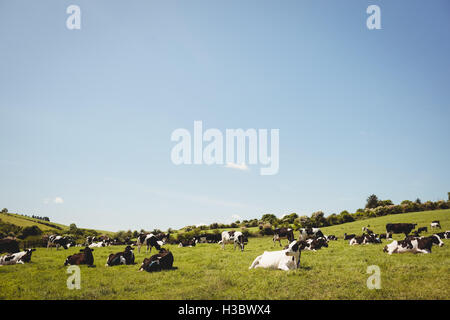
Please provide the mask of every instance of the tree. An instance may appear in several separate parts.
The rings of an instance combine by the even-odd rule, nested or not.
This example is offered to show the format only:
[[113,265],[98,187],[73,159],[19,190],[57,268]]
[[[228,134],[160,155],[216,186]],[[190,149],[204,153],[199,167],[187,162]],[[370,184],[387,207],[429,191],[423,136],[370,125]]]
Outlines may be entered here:
[[450,201],[450,192],[448,192],[448,201]]
[[70,224],[69,229],[69,233],[72,234],[76,234],[78,229],[75,223],[71,223],[73,224]]
[[268,223],[273,224],[277,222],[278,220],[276,216],[272,214],[264,214],[261,219],[261,220],[265,222],[270,222]]
[[[2,213],[8,213],[8,209],[7,208],[3,208],[1,212]],[[450,192],[449,194],[449,199],[450,197]]]
[[415,202],[417,204],[421,204],[421,201],[418,197]]
[[368,208],[376,208],[378,206],[378,202],[379,202],[378,198],[374,193],[367,198],[367,202],[365,207]]

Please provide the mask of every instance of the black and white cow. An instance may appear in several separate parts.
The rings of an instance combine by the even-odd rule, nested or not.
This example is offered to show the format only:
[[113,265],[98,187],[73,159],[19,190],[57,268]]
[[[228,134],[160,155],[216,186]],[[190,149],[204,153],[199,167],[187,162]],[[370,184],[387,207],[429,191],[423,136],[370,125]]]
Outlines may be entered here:
[[196,246],[196,241],[192,239],[193,240],[186,240],[180,241],[178,246],[181,247],[192,247]]
[[430,223],[431,229],[436,228],[442,229],[441,228],[440,221],[436,220],[434,221],[433,221]]
[[424,253],[426,254],[431,253],[432,245],[435,244],[441,247],[443,244],[439,237],[435,235],[431,236],[418,238],[411,237],[407,237],[406,239],[398,241],[394,240],[389,244],[384,247],[383,252],[387,252],[388,254],[399,253],[405,253],[409,252],[414,253]]
[[0,257],[0,266],[4,265],[23,264],[31,261],[31,258],[32,252],[36,250],[37,249],[27,249],[27,250],[20,252],[15,253],[6,255]]
[[428,231],[427,227],[422,227],[418,228],[417,232],[420,234],[422,232],[428,232]]
[[436,233],[436,235],[437,235],[442,239],[449,239],[450,237],[450,231],[446,231],[444,232]]
[[135,257],[132,249],[129,245],[125,248],[124,252],[114,253],[116,254],[110,254],[108,258],[105,266],[126,265],[130,265],[135,263]]
[[264,268],[285,270],[286,271],[296,269],[299,267],[300,263],[301,250],[304,248],[305,242],[301,242],[295,240],[288,245],[288,247],[283,250],[279,251],[272,251],[268,252],[266,251],[260,256],[256,257],[249,269],[258,268]]
[[222,238],[220,242],[219,240],[219,243],[222,247],[223,250],[226,244],[234,244],[234,248],[235,250],[238,245],[241,249],[241,251],[244,251],[245,240],[246,240],[242,232],[238,231],[223,231],[222,234]]
[[324,235],[321,231],[320,228],[303,228],[299,229],[300,234],[299,237],[300,240],[305,240],[311,238],[315,238],[324,237]]
[[63,247],[64,249],[68,249],[69,247],[74,245],[74,243],[70,237],[66,236],[54,235],[49,235],[48,238],[47,249],[49,248],[51,249],[54,245],[58,251],[59,247]]
[[281,247],[281,239],[287,239],[289,243],[293,241],[294,241],[294,232],[292,228],[278,228],[274,230],[273,242],[275,246],[275,242],[278,241]]
[[333,240],[331,241],[336,241],[339,239],[334,235],[326,235],[325,237],[327,241]]
[[386,224],[386,234],[397,234],[404,233],[405,235],[406,236],[415,228],[417,224],[407,223],[393,223],[395,224],[390,223],[388,224]]
[[221,234],[217,233],[218,234],[210,233],[206,233],[195,236],[194,236],[193,240],[197,243],[218,243],[221,239]]
[[148,248],[146,248],[146,252],[151,252],[152,247],[154,247],[158,250],[160,250],[162,245],[163,245],[163,242],[158,240],[157,237],[150,233],[151,234],[140,233],[137,240],[138,251],[140,254],[140,249],[142,245],[144,245]]
[[373,231],[368,228],[369,227],[371,226],[369,225],[366,227],[362,227],[362,232],[364,232],[362,233],[367,232],[367,234],[373,234]]
[[376,235],[374,234],[362,234],[364,235],[353,237],[355,238],[350,239],[349,244],[350,245],[357,245],[373,243],[382,243],[380,238],[376,237]]
[[149,258],[145,258],[139,270],[140,271],[155,272],[165,270],[169,270],[174,269],[173,265],[174,259],[173,254],[169,251],[163,248],[161,248],[159,252],[159,253],[154,255]]
[[344,233],[344,240],[349,240],[355,237],[357,236],[355,234],[351,234],[347,235],[348,234]]
[[325,238],[324,237],[320,237],[316,239],[309,239],[305,240],[304,250],[315,251],[316,251],[322,248],[323,247],[328,247],[328,244]]

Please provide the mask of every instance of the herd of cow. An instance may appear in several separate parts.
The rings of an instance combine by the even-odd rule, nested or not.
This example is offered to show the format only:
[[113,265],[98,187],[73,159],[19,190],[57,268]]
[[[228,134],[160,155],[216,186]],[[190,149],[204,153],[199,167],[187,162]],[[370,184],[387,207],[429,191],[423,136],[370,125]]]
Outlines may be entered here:
[[[87,237],[84,247],[79,253],[68,256],[63,265],[86,265],[90,267],[94,267],[94,257],[92,253],[96,247],[104,247],[112,245],[126,245],[125,251],[114,254],[110,254],[106,262],[107,267],[119,265],[135,265],[135,258],[132,246],[137,246],[139,254],[142,246],[146,246],[146,252],[150,253],[154,246],[159,252],[149,258],[145,258],[138,271],[145,271],[149,272],[174,269],[173,264],[174,260],[173,253],[161,246],[168,244],[174,244],[178,243],[179,247],[192,247],[199,243],[219,243],[224,250],[225,244],[234,244],[234,249],[239,248],[243,252],[248,240],[241,231],[224,231],[220,234],[205,234],[194,236],[191,240],[176,241],[170,238],[170,234],[162,234],[140,233],[135,243],[126,238],[124,243],[106,236],[96,237]],[[422,227],[413,231],[418,224],[404,223],[386,224],[386,234],[375,234],[368,226],[362,228],[363,234],[359,236],[352,234],[344,234],[344,240],[349,240],[349,245],[380,244],[384,239],[393,241],[384,247],[383,251],[389,254],[410,252],[415,253],[430,253],[433,245],[443,246],[444,244],[441,239],[450,239],[450,231],[440,232],[427,237],[420,236],[420,232],[428,232],[428,227]],[[288,239],[288,244],[283,250],[266,252],[256,258],[249,268],[269,268],[286,270],[299,268],[301,251],[306,250],[315,251],[328,246],[329,241],[337,241],[337,237],[333,235],[324,235],[319,228],[303,228],[299,230],[299,237],[296,241],[293,228],[279,228],[274,230],[273,245],[278,241],[281,247],[281,239]],[[0,239],[0,252],[9,252],[9,254],[0,257],[0,265],[22,264],[31,261],[31,256],[34,249],[27,249],[20,252],[18,242],[13,239]],[[44,238],[47,243],[47,249],[54,247],[66,249],[76,244],[69,236],[51,235]],[[430,229],[441,228],[439,220],[430,223]],[[392,240],[393,234],[405,234],[404,240]]]

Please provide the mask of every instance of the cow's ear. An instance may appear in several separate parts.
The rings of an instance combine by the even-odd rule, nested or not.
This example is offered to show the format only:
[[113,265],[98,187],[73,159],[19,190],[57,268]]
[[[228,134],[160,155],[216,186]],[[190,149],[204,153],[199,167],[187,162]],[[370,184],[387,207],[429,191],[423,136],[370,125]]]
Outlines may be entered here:
[[95,251],[93,250],[95,249],[91,249],[91,252]]

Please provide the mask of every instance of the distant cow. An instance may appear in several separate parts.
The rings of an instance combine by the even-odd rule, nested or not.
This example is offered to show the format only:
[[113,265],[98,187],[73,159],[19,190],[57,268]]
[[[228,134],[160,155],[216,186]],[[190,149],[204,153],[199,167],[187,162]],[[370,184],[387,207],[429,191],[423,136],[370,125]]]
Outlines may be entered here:
[[424,253],[426,254],[431,253],[432,245],[434,244],[442,246],[443,244],[439,237],[433,236],[412,239],[408,238],[404,240],[398,241],[395,240],[389,244],[384,247],[383,251],[389,254],[398,253],[404,253],[408,252],[415,253]]
[[431,227],[431,229],[436,228],[442,229],[441,228],[440,221],[436,220],[437,221],[432,221],[430,225]]
[[49,235],[48,238],[47,249],[49,248],[51,249],[54,245],[58,251],[59,247],[64,247],[62,248],[67,249],[74,244],[70,237],[66,236],[54,235]]
[[65,266],[70,265],[78,265],[85,264],[89,266],[93,266],[94,260],[93,254],[91,253],[95,250],[88,247],[83,248],[85,249],[80,249],[80,253],[68,256],[64,264]]
[[31,261],[31,258],[32,252],[36,250],[37,249],[27,249],[27,250],[20,252],[10,254],[6,255],[0,257],[0,266],[4,265],[23,264]]
[[449,239],[450,237],[450,231],[446,231],[444,232],[436,233],[436,235],[437,235],[442,239]]
[[339,239],[334,235],[326,235],[325,237],[327,241],[331,241],[329,240],[335,241]]
[[218,234],[210,233],[206,233],[195,236],[194,237],[194,241],[197,243],[218,243],[221,239],[221,234],[217,233]]
[[162,247],[159,253],[154,255],[149,258],[145,258],[139,270],[139,271],[156,272],[154,271],[168,270],[173,269],[173,265],[174,259],[173,254],[169,251],[163,248]]
[[225,245],[226,244],[230,244],[230,243],[234,244],[234,248],[235,250],[238,245],[241,249],[241,251],[244,251],[245,239],[243,234],[239,231],[223,231],[222,234],[222,238],[219,244],[221,244],[223,250]]
[[324,237],[323,233],[321,232],[320,228],[303,228],[299,229],[300,234],[299,237],[300,240],[305,240],[309,238],[315,238]]
[[361,236],[357,236],[351,239],[350,238],[349,245],[356,245],[374,243],[381,243],[381,239],[375,236],[375,234],[364,234]]
[[19,246],[19,244],[17,240],[9,238],[3,238],[5,239],[0,239],[0,252],[15,253],[19,252],[20,251]]
[[304,247],[306,242],[295,241],[291,242],[286,249],[279,251],[274,251],[268,252],[266,251],[255,259],[249,269],[258,268],[265,268],[285,270],[286,271],[299,268],[300,262],[301,251]]
[[289,243],[293,241],[294,241],[294,233],[292,228],[279,228],[274,230],[273,242],[275,246],[275,242],[278,241],[281,247],[281,239],[287,239]]
[[183,240],[185,241],[180,241],[179,243],[179,247],[192,247],[196,245],[196,241],[194,240]]
[[362,227],[362,232],[364,232],[362,233],[367,232],[367,234],[373,234],[373,231],[368,228],[369,226],[369,225],[366,227]]
[[355,237],[356,235],[355,234],[351,234],[347,235],[348,234],[344,233],[344,240],[349,240]]
[[415,228],[417,224],[405,223],[396,223],[392,224],[386,224],[386,231],[388,235],[390,233],[395,234],[404,233],[406,237],[414,228]]
[[105,266],[126,265],[130,265],[135,263],[135,257],[132,249],[131,246],[127,246],[124,251],[125,252],[114,253],[116,254],[110,254],[108,258]]
[[157,239],[157,237],[150,233],[151,234],[140,233],[137,240],[138,251],[140,254],[140,249],[142,245],[146,245],[146,252],[151,252],[152,247],[154,247],[158,250],[160,250],[163,243]]
[[427,227],[422,227],[418,228],[417,232],[419,233],[424,232],[428,232],[428,231]]
[[313,239],[309,239],[305,241],[306,243],[304,247],[304,250],[316,251],[322,248],[323,247],[328,247],[328,244],[325,238],[323,237],[319,237],[321,238]]
[[100,242],[92,243],[89,245],[89,248],[93,248],[104,247],[108,246],[106,245],[108,244],[103,241]]

